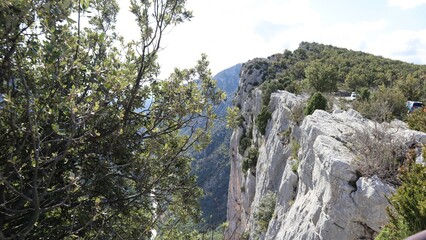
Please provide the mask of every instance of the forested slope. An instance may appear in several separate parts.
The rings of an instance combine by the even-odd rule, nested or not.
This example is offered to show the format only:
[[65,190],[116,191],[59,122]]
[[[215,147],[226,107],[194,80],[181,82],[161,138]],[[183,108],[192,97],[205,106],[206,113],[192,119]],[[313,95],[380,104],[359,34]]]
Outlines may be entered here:
[[218,225],[226,220],[226,205],[229,177],[229,143],[232,130],[227,128],[224,118],[226,114],[226,109],[231,106],[234,95],[238,85],[241,64],[238,64],[222,71],[213,77],[217,82],[217,87],[227,94],[226,101],[219,105],[215,112],[219,119],[214,122],[211,139],[212,141],[201,153],[194,153],[195,160],[194,164],[197,177],[197,183],[204,191],[205,195],[201,201],[201,208],[203,212],[203,218],[206,222],[202,224],[201,228],[205,230],[210,229],[215,229]]

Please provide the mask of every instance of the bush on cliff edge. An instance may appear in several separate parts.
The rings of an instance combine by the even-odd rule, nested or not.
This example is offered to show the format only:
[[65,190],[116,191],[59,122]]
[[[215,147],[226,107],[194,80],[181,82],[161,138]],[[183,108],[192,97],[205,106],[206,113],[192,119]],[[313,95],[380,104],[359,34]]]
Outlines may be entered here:
[[314,94],[309,98],[308,103],[304,111],[305,116],[310,115],[317,109],[325,110],[327,106],[327,101],[325,97],[319,92],[318,92]]
[[[414,150],[410,150],[409,156],[406,165],[400,169],[399,177],[402,181],[402,185],[397,190],[395,194],[390,198],[390,202],[393,208],[388,210],[390,220],[389,224],[385,226],[376,239],[383,240],[392,240],[403,239],[409,236],[426,229],[426,166],[421,164],[415,163],[415,154]],[[423,152],[423,156],[426,156],[426,151],[424,146]]]

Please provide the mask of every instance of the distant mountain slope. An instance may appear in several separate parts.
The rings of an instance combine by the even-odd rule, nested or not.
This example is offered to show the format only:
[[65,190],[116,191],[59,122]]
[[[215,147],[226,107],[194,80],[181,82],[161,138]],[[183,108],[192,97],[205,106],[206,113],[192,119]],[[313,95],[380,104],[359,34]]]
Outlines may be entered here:
[[226,207],[228,187],[230,171],[229,158],[229,147],[230,137],[232,133],[232,129],[227,129],[224,119],[227,107],[231,105],[238,86],[241,63],[222,71],[213,77],[217,82],[217,87],[226,93],[227,97],[226,101],[219,106],[215,111],[219,118],[214,124],[212,135],[212,141],[210,145],[205,148],[202,152],[194,154],[195,160],[195,170],[198,178],[197,180],[198,184],[204,191],[206,195],[201,202],[201,206],[203,213],[203,218],[206,222],[203,229],[213,229],[226,220]]

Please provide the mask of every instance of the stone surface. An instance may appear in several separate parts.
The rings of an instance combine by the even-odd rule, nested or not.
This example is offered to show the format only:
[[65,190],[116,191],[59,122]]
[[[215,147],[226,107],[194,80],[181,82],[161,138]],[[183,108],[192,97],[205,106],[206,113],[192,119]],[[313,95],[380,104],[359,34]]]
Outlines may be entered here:
[[[426,143],[426,134],[410,130],[401,122],[378,124],[364,118],[355,110],[327,112],[318,109],[311,115],[304,118],[299,127],[294,121],[295,109],[306,101],[307,97],[280,91],[271,95],[270,109],[273,115],[267,125],[265,135],[261,135],[254,125],[261,106],[261,91],[257,88],[249,88],[245,93],[241,85],[236,101],[241,107],[244,121],[238,130],[234,131],[231,141],[232,152],[230,190],[228,197],[228,217],[229,227],[225,235],[225,239],[238,239],[245,232],[250,233],[251,239],[285,239],[372,239],[388,220],[385,208],[389,205],[386,197],[395,191],[394,187],[375,176],[369,177],[359,176],[354,161],[359,153],[355,152],[353,146],[354,135],[360,132],[371,133],[379,129],[390,132],[404,143],[412,141]],[[265,194],[270,191],[275,192],[277,196],[275,211],[266,233],[257,233],[254,217],[257,207]],[[252,145],[259,150],[255,176],[241,171],[241,164],[245,154],[238,151],[240,136],[251,129],[253,136]],[[243,76],[247,81],[254,82],[249,78],[261,76]],[[300,148],[296,149],[293,141],[299,143]],[[244,185],[244,191],[240,190]]]

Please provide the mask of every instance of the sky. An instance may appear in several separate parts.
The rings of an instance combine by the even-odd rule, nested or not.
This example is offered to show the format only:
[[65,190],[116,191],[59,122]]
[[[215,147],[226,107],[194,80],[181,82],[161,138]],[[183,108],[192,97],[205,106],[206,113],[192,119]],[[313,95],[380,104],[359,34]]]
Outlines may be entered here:
[[[202,53],[206,53],[210,62],[210,66],[214,74],[219,72],[238,63],[242,63],[257,57],[267,57],[276,53],[281,53],[286,49],[294,51],[302,41],[322,43],[350,49],[358,51],[362,51],[389,58],[420,64],[426,64],[426,0],[267,0],[187,0],[187,7],[193,11],[194,16],[190,21],[174,27],[165,34],[162,45],[163,49],[159,54],[159,61],[162,68],[160,77],[166,77],[175,67],[182,68],[188,68],[194,66]],[[137,37],[138,30],[134,22],[134,17],[128,10],[128,0],[119,0],[121,9],[118,16],[117,29],[126,39],[133,39]]]

